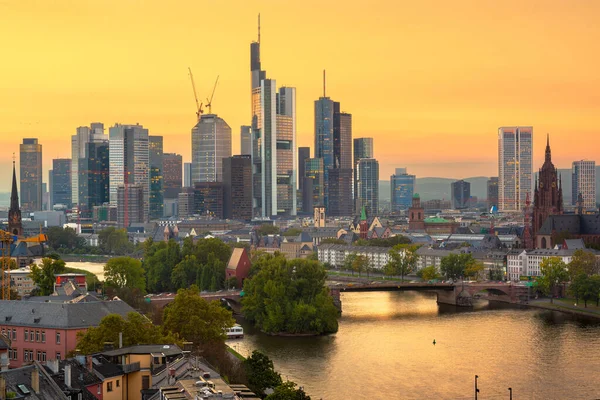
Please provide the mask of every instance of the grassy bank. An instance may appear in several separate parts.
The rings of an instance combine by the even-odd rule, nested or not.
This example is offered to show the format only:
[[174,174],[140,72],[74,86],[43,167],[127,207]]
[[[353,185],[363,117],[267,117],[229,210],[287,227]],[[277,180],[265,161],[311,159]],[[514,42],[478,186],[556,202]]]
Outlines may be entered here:
[[227,351],[237,358],[239,360],[242,362],[246,360],[246,358],[244,357],[227,344],[226,347]]

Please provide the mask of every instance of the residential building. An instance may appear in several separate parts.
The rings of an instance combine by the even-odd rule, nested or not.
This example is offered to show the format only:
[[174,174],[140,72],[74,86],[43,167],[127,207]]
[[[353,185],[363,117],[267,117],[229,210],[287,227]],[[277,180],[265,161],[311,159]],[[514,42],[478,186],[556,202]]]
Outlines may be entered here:
[[119,187],[117,194],[117,223],[120,228],[126,228],[133,224],[146,222],[146,216],[144,208],[144,189],[143,185],[126,184]]
[[32,363],[21,368],[16,369],[2,370],[0,373],[0,399],[8,399],[8,393],[12,393],[12,398],[17,399],[40,400],[74,400],[75,398],[66,397],[66,395],[49,375],[46,371],[45,367],[37,361],[33,361]]
[[196,182],[194,185],[194,212],[201,216],[208,216],[220,219],[224,219],[224,184],[221,182]]
[[79,186],[78,191],[78,207],[82,216],[89,217],[93,212],[94,207],[102,205],[110,201],[110,187],[109,183],[110,175],[110,168],[109,145],[108,141],[94,141],[85,143],[84,148],[86,156],[79,158],[78,175],[77,182]]
[[183,186],[183,178],[182,174],[183,170],[182,157],[180,154],[172,153],[163,153],[163,187],[164,199],[176,199],[178,194]]
[[415,188],[416,176],[414,175],[409,175],[406,168],[395,168],[395,174],[390,176],[391,192],[391,208],[392,212],[397,212],[407,210],[411,205]]
[[244,125],[240,127],[240,151],[241,155],[247,155],[252,156],[252,131],[250,126]]
[[227,123],[221,118],[214,114],[202,114],[196,125],[192,129],[191,137],[192,155],[192,184],[199,182],[222,182],[222,159],[230,157],[232,152],[231,129]]
[[589,161],[582,160],[572,162],[572,205],[578,205],[578,198],[581,193],[582,202],[581,206],[586,210],[596,209],[596,168],[595,161]]
[[80,159],[84,159],[88,157],[88,143],[104,142],[108,143],[108,136],[104,134],[104,125],[101,123],[91,123],[89,127],[85,126],[77,127],[76,134],[71,137],[71,169],[72,205],[79,205],[79,198],[80,188],[79,181],[80,175],[79,171]]
[[252,220],[252,166],[251,155],[245,154],[225,158],[223,161],[223,196],[224,218],[228,219],[247,220]]
[[50,175],[52,183],[51,184],[51,208],[56,204],[61,204],[68,208],[71,208],[72,187],[71,189],[71,159],[53,159],[53,168]]
[[487,196],[488,208],[491,208],[490,209],[494,206],[498,207],[498,195],[499,197],[498,190],[498,177],[491,177],[487,182]]
[[470,192],[470,183],[463,180],[452,182],[451,186],[451,190],[452,208],[457,209],[464,209],[469,208],[471,195]]
[[370,246],[359,246],[335,244],[324,244],[317,247],[318,260],[323,263],[328,263],[335,267],[343,267],[346,259],[349,255],[353,254],[366,256],[369,262],[369,268],[376,270],[382,271],[390,260],[389,253],[390,248]]
[[540,265],[544,259],[552,257],[557,257],[567,264],[571,262],[573,255],[576,250],[550,249],[536,249],[532,250],[516,249],[508,253],[507,258],[507,262],[508,278],[513,281],[518,281],[521,276],[526,276],[537,277],[541,276],[541,270]]
[[36,286],[31,276],[31,270],[28,266],[15,269],[9,271],[5,271],[5,275],[9,276],[11,288],[15,289],[21,298],[30,294],[31,292]]
[[42,211],[42,145],[38,143],[38,138],[24,138],[22,144],[20,144],[20,190],[21,208],[23,212]]
[[150,172],[149,203],[149,219],[159,219],[163,217],[163,212],[164,204],[163,202],[164,186],[163,143],[163,136],[149,136],[149,150]]
[[149,150],[149,137],[148,130],[141,125],[127,125],[117,124],[109,129],[110,189],[110,202],[115,205],[118,200],[118,189],[125,185],[141,185],[143,192],[143,209],[144,217],[142,221],[146,220],[149,210],[150,169]]
[[360,158],[357,164],[357,190],[356,194],[357,202],[361,207],[365,207],[369,215],[375,215],[378,213],[379,191],[379,164],[377,160],[373,158]]
[[312,237],[306,232],[302,232],[302,233],[295,237],[290,237],[284,236],[280,244],[280,252],[288,259],[307,258],[313,255],[315,247],[314,246]]
[[498,129],[498,148],[499,154],[498,161],[499,169],[498,167],[499,178],[498,182],[499,210],[506,212],[521,212],[526,203],[528,193],[531,197],[533,185],[533,127],[502,127]]

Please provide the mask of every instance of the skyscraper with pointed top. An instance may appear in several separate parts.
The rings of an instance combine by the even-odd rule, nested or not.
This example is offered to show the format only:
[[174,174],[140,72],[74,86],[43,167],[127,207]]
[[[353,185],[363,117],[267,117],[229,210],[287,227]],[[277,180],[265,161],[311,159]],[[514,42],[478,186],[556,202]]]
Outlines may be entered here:
[[13,235],[22,236],[23,229],[22,224],[21,212],[19,204],[19,200],[17,184],[16,171],[15,161],[13,161],[13,168],[12,185],[10,203],[10,208],[8,214],[8,229]]

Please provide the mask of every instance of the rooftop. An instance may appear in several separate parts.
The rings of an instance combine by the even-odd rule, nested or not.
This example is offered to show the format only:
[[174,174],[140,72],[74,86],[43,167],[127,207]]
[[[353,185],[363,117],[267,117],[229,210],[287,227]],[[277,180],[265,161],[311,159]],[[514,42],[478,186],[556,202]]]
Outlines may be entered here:
[[182,354],[183,352],[181,348],[174,344],[153,344],[151,345],[138,345],[130,346],[108,351],[102,352],[101,354],[108,357],[112,357],[116,356],[132,354],[162,354],[165,356],[169,356]]

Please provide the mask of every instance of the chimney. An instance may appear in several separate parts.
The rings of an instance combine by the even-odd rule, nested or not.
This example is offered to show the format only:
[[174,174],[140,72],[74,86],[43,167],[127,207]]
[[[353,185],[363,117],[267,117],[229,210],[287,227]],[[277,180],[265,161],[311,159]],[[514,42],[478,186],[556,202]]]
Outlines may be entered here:
[[46,363],[46,364],[53,374],[57,374],[59,371],[59,360],[48,360]]
[[0,398],[5,399],[6,397],[6,382],[3,376],[0,376]]
[[89,355],[87,356],[86,357],[86,362],[87,368],[89,372],[93,372],[93,362],[92,357],[93,356]]
[[39,372],[37,368],[38,367],[34,367],[31,374],[31,386],[33,390],[36,394],[39,393],[40,390],[39,385]]
[[119,348],[121,348],[124,346],[122,345],[123,339],[123,333],[121,332],[119,332]]
[[69,388],[71,388],[71,365],[67,364],[66,364],[64,368],[64,384]]

